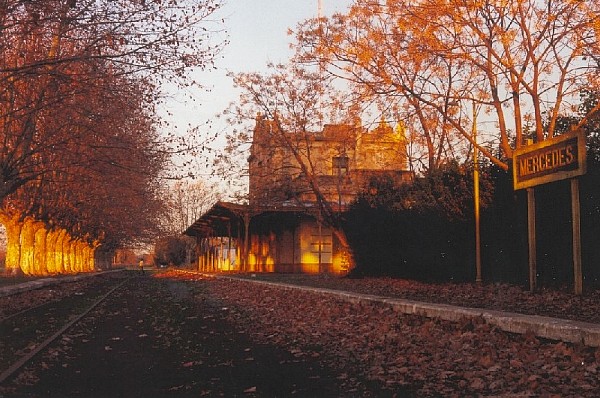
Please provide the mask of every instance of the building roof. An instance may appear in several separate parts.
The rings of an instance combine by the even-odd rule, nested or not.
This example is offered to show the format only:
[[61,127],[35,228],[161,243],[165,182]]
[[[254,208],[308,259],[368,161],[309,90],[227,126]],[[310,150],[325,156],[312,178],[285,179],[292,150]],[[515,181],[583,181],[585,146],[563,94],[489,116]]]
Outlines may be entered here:
[[284,202],[278,205],[258,206],[250,206],[246,204],[239,204],[220,201],[215,204],[183,232],[185,235],[198,237],[221,236],[226,236],[237,237],[243,235],[244,231],[244,218],[248,216],[248,221],[253,217],[268,213],[310,213],[315,211],[315,203],[297,204],[291,202]]
[[248,211],[248,206],[229,202],[218,201],[206,212],[183,232],[185,235],[194,236],[228,236],[230,233],[232,237],[238,235],[241,222],[243,226],[243,217]]

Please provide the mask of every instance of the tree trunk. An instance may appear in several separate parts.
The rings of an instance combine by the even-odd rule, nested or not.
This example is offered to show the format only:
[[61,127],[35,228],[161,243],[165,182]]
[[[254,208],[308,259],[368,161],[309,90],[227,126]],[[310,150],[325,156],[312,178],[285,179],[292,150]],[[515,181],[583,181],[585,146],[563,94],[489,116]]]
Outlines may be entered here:
[[355,262],[354,258],[353,251],[349,243],[346,235],[342,228],[332,228],[332,231],[335,236],[340,244],[343,256],[342,255],[342,259],[341,269],[347,273],[351,271],[355,266]]
[[34,271],[35,275],[48,275],[48,270],[46,262],[47,248],[46,239],[47,241],[47,230],[44,224],[37,221],[33,223],[34,237],[34,259],[33,257]]
[[74,243],[74,247],[75,267],[74,271],[78,273],[83,272],[83,242],[77,239]]
[[58,246],[60,231],[56,230],[48,231],[46,242],[46,266],[49,273],[53,274],[57,274],[61,272],[60,265],[57,254]]
[[96,269],[96,260],[95,262],[96,257],[96,253],[98,246],[96,243],[95,245],[90,247],[89,250],[89,257],[88,261],[89,265],[89,271],[95,271]]
[[65,266],[66,273],[75,273],[75,255],[74,242],[68,234],[65,238],[64,246],[65,260],[66,261]]
[[22,229],[22,223],[18,221],[18,217],[9,217],[5,215],[0,215],[0,220],[5,227],[7,238],[7,249],[5,263],[5,271],[7,275],[16,276],[22,273],[20,267],[21,249],[20,240]]
[[83,258],[83,271],[85,272],[89,272],[93,270],[93,248],[89,245],[82,242],[83,246],[82,248]]
[[54,252],[55,259],[56,269],[58,273],[67,273],[66,263],[67,259],[66,246],[65,242],[68,237],[66,230],[62,229],[57,232],[57,236],[56,240],[55,253]]
[[25,275],[35,275],[34,262],[34,254],[35,236],[34,221],[30,218],[26,218],[22,225],[21,236],[21,248],[20,267]]

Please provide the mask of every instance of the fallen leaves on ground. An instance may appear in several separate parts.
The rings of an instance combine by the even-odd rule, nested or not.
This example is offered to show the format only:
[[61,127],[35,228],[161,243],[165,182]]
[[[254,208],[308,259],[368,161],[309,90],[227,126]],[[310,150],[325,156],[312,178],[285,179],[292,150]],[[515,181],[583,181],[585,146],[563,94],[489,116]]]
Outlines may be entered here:
[[[122,298],[111,305],[101,305],[43,357],[42,369],[55,363],[66,368],[86,364],[71,357],[82,353],[72,350],[76,341],[87,342],[78,349],[92,350],[87,347],[98,343],[106,358],[120,356],[122,348],[148,347],[142,353],[159,346],[161,354],[176,355],[171,368],[161,370],[173,372],[167,389],[176,392],[194,388],[208,370],[216,370],[265,367],[269,369],[291,362],[314,361],[334,370],[340,390],[362,396],[364,391],[379,393],[382,387],[393,392],[412,390],[418,396],[563,396],[596,397],[600,388],[600,349],[539,339],[531,334],[515,335],[500,331],[481,318],[450,322],[397,313],[387,306],[371,303],[354,304],[329,295],[306,291],[285,289],[235,280],[209,278],[196,274],[169,271],[158,276],[165,281],[160,290],[145,290],[146,281],[142,277],[133,284],[135,295],[127,296],[129,289],[117,292]],[[349,290],[368,294],[480,307],[484,304],[490,308],[581,319],[597,323],[600,312],[600,298],[595,291],[578,298],[563,291],[530,293],[518,287],[501,285],[421,284],[409,281],[369,278],[358,280],[287,275],[287,283],[302,283],[325,288]],[[249,335],[258,345],[283,347],[290,355],[265,365],[254,346],[245,341],[233,359],[221,358],[231,348],[222,341],[210,351],[204,347],[218,337],[216,330],[229,332],[228,342],[235,337]],[[213,377],[200,387],[200,396],[214,394],[214,389],[227,387],[231,381]],[[264,387],[253,379],[239,389],[250,396],[260,395]],[[19,382],[36,384],[35,374],[24,372]],[[123,327],[110,330],[98,327],[123,322]],[[286,276],[276,275],[271,280],[285,281]],[[197,379],[188,380],[183,376],[197,373]],[[201,342],[194,351],[191,341]],[[101,370],[108,373],[111,369],[106,364]],[[143,300],[131,302],[142,293]],[[213,331],[212,324],[221,326]],[[197,291],[190,286],[202,286]],[[375,384],[364,384],[365,379]],[[229,321],[225,327],[223,317]]]
[[[326,295],[305,291],[284,289],[241,281],[220,279],[210,283],[211,294],[222,299],[229,309],[228,317],[244,331],[252,335],[257,341],[286,347],[295,357],[317,356],[342,374],[354,374],[358,371],[371,380],[377,381],[391,390],[408,387],[421,396],[581,396],[595,397],[600,390],[599,349],[557,342],[545,341],[530,335],[514,335],[499,330],[480,319],[451,322],[395,313],[391,308],[376,304],[355,304]],[[375,285],[375,281],[370,281],[363,287]]]
[[547,316],[594,323],[600,323],[600,289],[588,289],[581,296],[573,294],[571,286],[558,289],[544,288],[532,293],[524,287],[501,283],[482,284],[468,283],[427,283],[404,279],[386,278],[359,278],[355,279],[326,275],[288,274],[239,274],[238,276],[244,278],[258,279],[275,282],[354,292],[372,295],[477,308],[484,308],[533,315]]
[[66,297],[73,296],[83,296],[85,291],[87,291],[92,287],[115,278],[122,278],[122,275],[112,274],[103,274],[105,275],[92,276],[75,281],[66,282],[59,285],[53,285],[25,291],[7,296],[0,297],[0,320],[22,311],[52,302],[56,302]]

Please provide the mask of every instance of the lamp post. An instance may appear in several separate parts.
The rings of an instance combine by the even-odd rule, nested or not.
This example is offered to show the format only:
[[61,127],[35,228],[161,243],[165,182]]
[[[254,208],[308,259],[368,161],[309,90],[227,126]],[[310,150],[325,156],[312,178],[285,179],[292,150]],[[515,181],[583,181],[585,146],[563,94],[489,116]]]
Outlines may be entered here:
[[[474,186],[474,190],[473,194],[474,198],[474,208],[475,230],[475,249],[476,271],[476,283],[480,284],[482,282],[481,267],[480,222],[480,206],[479,183],[479,167],[478,160],[477,137],[477,112],[475,98],[472,101],[472,128],[473,150],[473,157],[474,169],[473,174]],[[459,105],[459,101],[454,101],[448,104],[454,106]]]
[[474,183],[474,207],[475,229],[475,243],[476,277],[476,283],[480,284],[482,282],[481,269],[480,231],[480,211],[479,188],[479,167],[478,160],[477,137],[476,105],[473,99],[472,107],[473,119],[472,126],[473,148],[473,155],[474,169],[473,173]]

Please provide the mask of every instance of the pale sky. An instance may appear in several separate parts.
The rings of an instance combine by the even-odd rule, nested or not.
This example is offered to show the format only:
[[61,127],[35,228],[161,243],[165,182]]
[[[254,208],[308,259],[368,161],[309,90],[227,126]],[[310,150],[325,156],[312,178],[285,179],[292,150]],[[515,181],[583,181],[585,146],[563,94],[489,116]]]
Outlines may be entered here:
[[[197,126],[205,124],[207,120],[215,120],[215,115],[222,112],[229,103],[238,99],[238,94],[233,88],[231,79],[226,76],[227,72],[251,72],[264,70],[269,62],[287,62],[293,53],[289,46],[293,39],[287,33],[289,28],[295,28],[298,23],[306,19],[316,17],[318,10],[318,0],[225,0],[226,4],[218,13],[218,18],[224,18],[229,43],[217,60],[216,70],[201,72],[196,75],[198,80],[208,88],[209,92],[198,90],[185,93],[192,96],[193,100],[186,99],[182,92],[169,103],[169,111],[174,115],[168,118],[176,125],[179,133],[184,134],[188,129],[188,125]],[[351,3],[351,0],[322,0],[323,16],[329,16],[335,12],[344,12]],[[209,134],[214,134],[218,128],[217,124]]]
[[[224,77],[227,71],[238,72],[249,72],[263,70],[268,62],[286,62],[292,54],[288,44],[294,39],[287,34],[288,28],[295,28],[300,21],[317,16],[318,0],[224,0],[227,2],[220,13],[225,19],[225,26],[229,34],[230,43],[226,48],[217,64],[217,73],[206,74],[207,79],[212,82],[214,89],[214,95],[210,96],[203,95],[202,98],[221,101],[225,99],[235,100],[237,96],[231,96],[231,81]],[[323,14],[328,16],[335,12],[344,12],[351,2],[350,0],[322,0]]]

